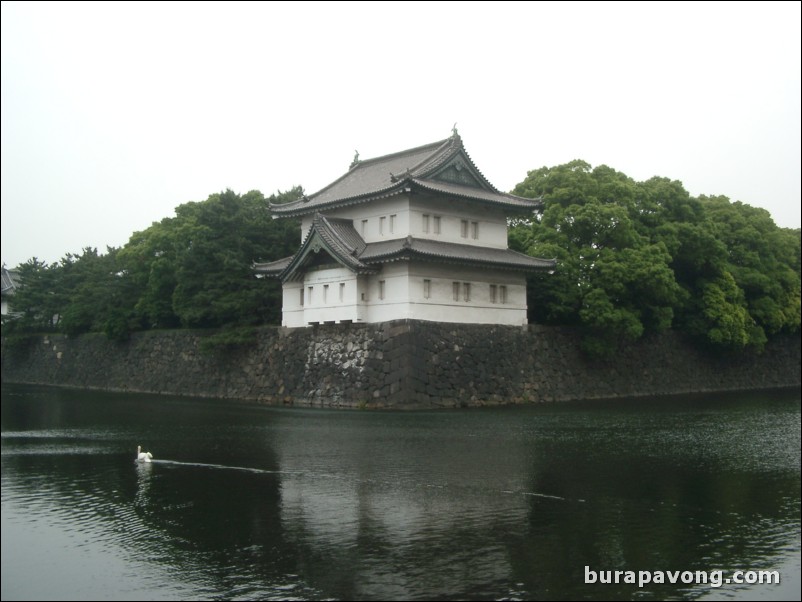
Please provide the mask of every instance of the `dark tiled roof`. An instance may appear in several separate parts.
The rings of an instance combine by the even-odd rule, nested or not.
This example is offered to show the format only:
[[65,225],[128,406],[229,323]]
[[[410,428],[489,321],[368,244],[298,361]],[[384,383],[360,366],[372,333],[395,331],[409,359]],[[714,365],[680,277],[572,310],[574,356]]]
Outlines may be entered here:
[[554,269],[557,260],[536,258],[508,249],[492,248],[409,237],[369,244],[359,259],[368,264],[384,262],[400,258],[415,258],[433,260],[449,263],[455,263],[531,271],[533,270]]
[[353,221],[349,219],[327,217],[317,214],[313,220],[313,224],[317,223],[319,232],[332,246],[336,246],[341,254],[345,254],[356,257],[367,247],[365,242],[353,226]]
[[307,256],[312,252],[316,251],[315,246],[319,244],[326,249],[329,254],[346,267],[355,272],[361,273],[374,272],[374,268],[360,261],[359,256],[366,248],[366,244],[362,238],[356,231],[351,220],[336,218],[328,218],[316,213],[309,231],[300,249],[294,256],[268,263],[254,264],[253,268],[256,273],[280,278],[284,280],[290,279],[303,264]]
[[366,244],[354,227],[351,220],[325,217],[316,213],[309,231],[297,255],[268,263],[257,263],[252,267],[256,273],[280,278],[284,281],[296,276],[316,241],[320,241],[329,253],[344,266],[358,273],[375,272],[380,264],[401,259],[417,259],[447,263],[528,271],[555,269],[556,260],[536,258],[508,249],[492,248],[409,237]]
[[282,259],[271,262],[259,263],[254,263],[252,267],[255,273],[271,276],[278,276],[289,264],[292,260],[294,256],[290,256]]
[[[348,172],[321,190],[298,201],[270,206],[274,217],[298,216],[387,197],[413,190],[435,192],[498,206],[510,211],[535,210],[541,206],[541,201],[501,193],[485,178],[464,149],[461,138],[456,134],[450,138],[397,153],[354,163]],[[462,182],[448,181],[442,170],[458,162],[458,170],[467,178]]]
[[9,270],[2,266],[2,295],[7,295],[12,294],[19,285],[19,277],[16,270]]
[[375,193],[395,188],[396,181],[391,178],[391,174],[402,176],[409,170],[414,168],[418,170],[424,165],[431,162],[432,158],[448,146],[448,140],[445,140],[397,153],[363,161],[356,163],[349,171],[334,182],[316,193],[310,196],[307,206],[321,206],[333,201],[361,196],[366,193]]
[[494,204],[509,205],[526,209],[533,209],[539,207],[539,203],[529,199],[500,192],[492,192],[448,182],[413,179],[412,182],[424,189],[434,192],[446,194],[452,196],[487,202]]

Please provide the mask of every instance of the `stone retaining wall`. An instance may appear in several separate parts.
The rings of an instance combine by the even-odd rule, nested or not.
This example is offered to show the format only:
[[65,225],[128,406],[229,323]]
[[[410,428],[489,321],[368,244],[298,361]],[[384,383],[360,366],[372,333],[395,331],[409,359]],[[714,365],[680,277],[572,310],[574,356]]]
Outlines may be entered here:
[[59,335],[36,337],[24,345],[9,346],[3,341],[2,381],[111,390],[239,399],[275,404],[351,407],[425,408],[671,394],[800,386],[800,336],[775,338],[763,354],[718,359],[694,348],[673,332],[631,345],[609,362],[590,362],[580,354],[577,334],[569,329],[538,326],[520,327],[451,324],[403,320],[377,324],[328,325],[302,329],[260,328],[255,344],[230,351],[200,352],[200,342],[208,333],[187,330],[135,333],[127,343],[113,343],[100,334],[71,338]]

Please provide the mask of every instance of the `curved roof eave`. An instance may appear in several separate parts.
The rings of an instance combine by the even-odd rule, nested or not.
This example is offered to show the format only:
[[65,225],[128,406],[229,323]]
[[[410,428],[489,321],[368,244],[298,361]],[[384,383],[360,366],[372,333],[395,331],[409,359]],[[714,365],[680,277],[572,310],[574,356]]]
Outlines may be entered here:
[[505,209],[515,213],[522,212],[535,211],[542,208],[542,201],[538,199],[528,199],[501,192],[494,193],[474,188],[451,183],[427,180],[411,177],[405,177],[392,186],[378,191],[334,200],[323,204],[304,207],[303,205],[285,209],[284,211],[273,211],[273,218],[298,217],[315,213],[324,210],[329,210],[356,205],[387,198],[418,188],[427,192],[445,194],[473,202],[481,203]]
[[319,212],[322,209],[328,210],[333,209],[360,204],[380,199],[387,198],[409,191],[407,186],[405,186],[406,180],[405,180],[385,189],[373,192],[335,200],[322,204],[305,207],[302,205],[288,208],[283,211],[275,211],[274,208],[283,207],[287,205],[270,205],[272,215],[273,219],[287,217],[299,217]]

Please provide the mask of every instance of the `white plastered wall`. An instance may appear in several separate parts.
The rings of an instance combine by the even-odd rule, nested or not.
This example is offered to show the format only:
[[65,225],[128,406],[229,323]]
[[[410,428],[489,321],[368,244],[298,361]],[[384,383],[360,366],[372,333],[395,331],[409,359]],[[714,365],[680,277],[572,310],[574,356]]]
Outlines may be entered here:
[[[406,237],[409,233],[409,201],[406,195],[399,195],[388,199],[369,202],[328,211],[324,214],[328,217],[351,219],[355,229],[367,243],[376,242]],[[301,234],[301,239],[304,240],[311,227],[313,216],[306,216],[302,219]]]
[[[384,265],[379,274],[370,276],[368,285],[370,292],[366,322],[379,322],[400,319],[412,319],[441,322],[516,325],[526,325],[526,279],[522,273],[503,270],[497,271],[431,263],[401,261]],[[380,281],[384,281],[384,299],[379,299]],[[459,299],[454,301],[455,283],[459,285]],[[495,286],[495,303],[491,298],[491,285]],[[469,291],[468,300],[464,299],[467,283]],[[428,285],[428,298],[424,291]]]
[[[358,300],[358,283],[356,275],[345,267],[310,270],[306,272],[303,282],[288,282],[283,285],[283,314],[282,325],[289,327],[306,326],[313,323],[359,321],[360,311]],[[301,299],[301,291],[303,291],[303,303]]]
[[[441,199],[425,197],[413,197],[410,206],[409,218],[410,222],[410,234],[414,237],[477,246],[506,249],[508,245],[506,216],[502,210],[454,199]],[[440,233],[435,232],[435,217],[440,217]],[[478,224],[478,236],[474,238],[473,223]],[[467,236],[463,236],[463,221],[467,222]],[[428,222],[428,233],[426,230],[425,222]],[[423,216],[429,216],[426,221]]]
[[[367,243],[403,238],[409,235],[414,237],[469,245],[496,248],[507,248],[507,221],[503,210],[456,199],[439,199],[435,197],[399,195],[391,198],[327,211],[327,216],[352,220],[355,229]],[[301,240],[305,238],[311,227],[313,216],[305,216],[302,221]],[[435,217],[440,219],[440,233],[436,232]],[[428,233],[424,227],[424,215],[428,215]],[[467,236],[463,236],[463,221],[467,221]],[[474,223],[478,224],[478,236],[474,238]]]

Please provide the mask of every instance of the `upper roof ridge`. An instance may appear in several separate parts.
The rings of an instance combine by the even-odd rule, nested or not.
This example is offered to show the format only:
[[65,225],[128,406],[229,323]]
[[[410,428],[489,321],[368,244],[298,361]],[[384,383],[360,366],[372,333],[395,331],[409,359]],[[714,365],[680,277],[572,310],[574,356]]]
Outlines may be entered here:
[[[334,187],[357,172],[365,168],[381,162],[401,158],[406,155],[413,155],[423,151],[429,148],[434,152],[438,150],[452,139],[447,139],[405,150],[368,159],[354,161],[346,172],[334,181],[310,195],[304,195],[303,200],[304,202],[311,200]],[[282,205],[291,205],[292,203],[274,205],[270,204],[270,208]],[[422,161],[424,162],[429,158],[428,157]]]
[[[372,158],[358,161],[352,165],[351,170],[352,170],[384,161],[399,158],[405,155],[411,155],[416,154],[428,148],[432,148],[433,153],[450,142],[451,138],[446,139],[397,152],[387,154]],[[427,160],[425,159],[418,163],[422,163]]]

